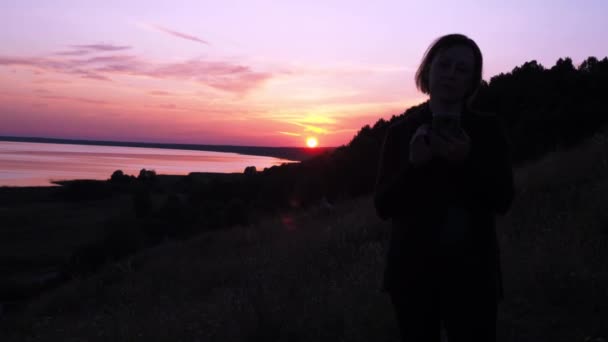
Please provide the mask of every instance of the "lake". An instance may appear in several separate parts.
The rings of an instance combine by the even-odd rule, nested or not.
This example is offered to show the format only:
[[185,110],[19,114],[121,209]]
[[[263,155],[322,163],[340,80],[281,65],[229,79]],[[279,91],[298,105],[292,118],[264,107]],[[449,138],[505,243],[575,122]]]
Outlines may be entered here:
[[213,172],[226,173],[243,172],[246,166],[255,166],[258,170],[294,161],[270,157],[245,155],[233,153],[155,148],[104,146],[89,145],[12,142],[0,141],[0,186],[50,186],[54,180],[90,179],[104,180],[109,178],[113,172],[119,169],[126,174],[137,176],[142,168],[155,170],[157,174],[178,175],[186,175],[192,172]]

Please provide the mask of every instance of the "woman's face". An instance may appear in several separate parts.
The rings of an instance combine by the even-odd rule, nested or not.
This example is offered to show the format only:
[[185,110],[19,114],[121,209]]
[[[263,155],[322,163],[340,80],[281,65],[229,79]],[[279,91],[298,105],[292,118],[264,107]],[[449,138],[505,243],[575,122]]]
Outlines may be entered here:
[[436,98],[439,100],[449,102],[461,102],[465,100],[465,95],[471,90],[475,61],[473,51],[468,46],[458,45],[443,49],[437,54],[431,62],[429,73],[429,88],[431,97]]

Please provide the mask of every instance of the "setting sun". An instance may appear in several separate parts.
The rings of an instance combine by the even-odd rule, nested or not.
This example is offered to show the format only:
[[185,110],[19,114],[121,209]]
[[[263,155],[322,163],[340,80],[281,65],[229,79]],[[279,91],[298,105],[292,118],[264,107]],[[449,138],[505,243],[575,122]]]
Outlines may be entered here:
[[316,138],[314,137],[308,137],[306,143],[308,147],[313,148],[317,146],[318,144],[318,142]]

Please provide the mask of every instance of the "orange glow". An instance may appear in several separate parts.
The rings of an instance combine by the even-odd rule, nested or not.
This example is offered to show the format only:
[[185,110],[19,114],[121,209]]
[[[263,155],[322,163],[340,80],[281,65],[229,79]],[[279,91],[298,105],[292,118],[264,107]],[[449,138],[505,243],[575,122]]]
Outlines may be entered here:
[[314,137],[308,137],[306,143],[309,148],[313,148],[317,146],[318,144],[318,140]]
[[[259,146],[297,146],[307,148],[319,148],[317,137],[323,136],[323,146],[338,146],[351,140],[361,126],[374,123],[380,117],[388,117],[401,111],[408,104],[385,95],[347,96],[338,84],[336,90],[326,91],[322,97],[301,98],[277,95],[266,88],[276,86],[271,82],[263,88],[249,92],[244,101],[234,101],[233,92],[199,88],[188,79],[154,78],[118,73],[107,75],[113,82],[86,78],[43,65],[40,73],[31,72],[26,66],[14,65],[14,70],[0,65],[0,136],[29,136],[74,139],[171,143]],[[307,79],[305,74],[287,80],[299,88],[299,77]]]

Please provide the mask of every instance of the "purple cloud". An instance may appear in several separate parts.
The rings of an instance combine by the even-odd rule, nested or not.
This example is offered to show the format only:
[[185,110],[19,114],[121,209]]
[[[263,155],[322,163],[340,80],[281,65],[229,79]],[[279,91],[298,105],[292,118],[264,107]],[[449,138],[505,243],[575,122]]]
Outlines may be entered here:
[[111,51],[111,52],[130,49],[132,48],[129,46],[120,46],[109,44],[88,44],[86,45],[71,45],[71,47],[76,49],[79,50],[87,50],[93,52],[95,51],[100,52],[104,52]]
[[207,45],[211,45],[208,42],[200,38],[193,35],[187,34],[172,30],[168,28],[158,25],[150,25],[152,28],[160,32],[163,32],[176,37],[188,40],[193,41]]
[[84,59],[72,60],[80,65],[89,64],[93,64],[97,63],[106,64],[115,64],[128,63],[132,64],[138,62],[136,56],[126,55],[111,55],[107,56],[100,56]]
[[82,56],[90,53],[90,51],[88,50],[69,50],[67,51],[62,51],[55,53],[55,55],[66,56]]
[[84,59],[73,60],[72,62],[76,65],[82,66],[84,68],[91,68],[95,74],[104,73],[118,73],[137,74],[141,73],[141,69],[146,63],[133,56],[125,55],[113,55],[109,56],[101,56]]
[[95,80],[106,81],[111,81],[111,79],[105,76],[91,72],[87,71],[78,71],[77,73],[83,78],[91,79]]
[[105,81],[110,81],[112,76],[142,76],[163,79],[189,80],[223,91],[237,93],[244,93],[258,86],[273,76],[271,73],[254,71],[248,66],[222,61],[193,60],[182,62],[162,64],[157,64],[129,55],[109,55],[86,58],[72,58],[68,56],[54,57],[10,57],[0,56],[0,66],[13,66],[28,67],[38,71],[54,72],[78,76],[82,78]]
[[0,57],[0,65],[19,65],[21,66],[35,64],[35,62],[36,58],[28,59],[24,58],[4,57]]
[[14,57],[4,57],[0,56],[0,65],[13,66],[22,66],[34,68],[40,70],[56,72],[81,76],[81,77],[91,79],[108,81],[109,78],[96,72],[95,70],[89,70],[86,68],[87,64],[94,63],[89,60],[75,60],[50,58],[34,57],[30,58]]
[[41,98],[55,100],[62,100],[75,101],[90,104],[100,105],[104,105],[109,104],[109,102],[100,100],[91,99],[76,97],[63,96],[53,95],[44,95],[39,97]]
[[198,82],[214,88],[230,92],[241,93],[245,92],[255,87],[272,76],[270,73],[254,72],[248,66],[237,65],[225,62],[220,62],[195,60],[185,62],[168,64],[157,68],[148,72],[149,76],[164,78],[168,77],[173,78],[178,78],[193,79]]
[[82,56],[93,53],[100,52],[111,52],[127,50],[132,48],[129,46],[121,46],[109,44],[86,44],[82,45],[71,45],[72,50],[62,51],[55,53],[55,55],[64,56]]
[[40,69],[46,70],[57,71],[66,70],[70,68],[70,61],[45,58],[35,57],[30,58],[14,57],[6,57],[0,56],[0,65],[13,66],[23,66],[36,67]]

